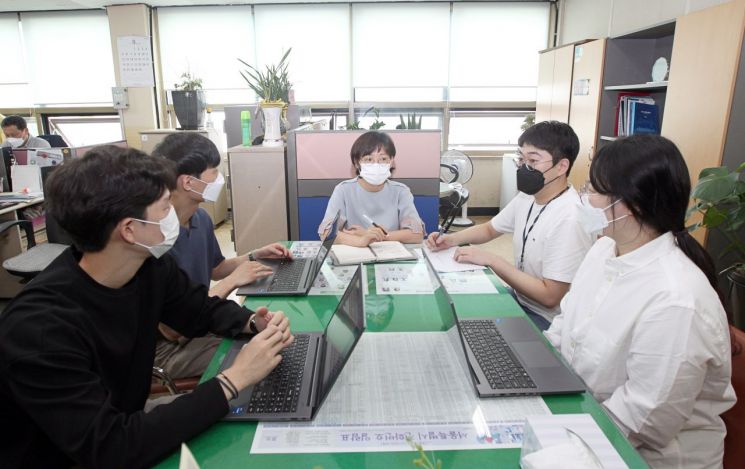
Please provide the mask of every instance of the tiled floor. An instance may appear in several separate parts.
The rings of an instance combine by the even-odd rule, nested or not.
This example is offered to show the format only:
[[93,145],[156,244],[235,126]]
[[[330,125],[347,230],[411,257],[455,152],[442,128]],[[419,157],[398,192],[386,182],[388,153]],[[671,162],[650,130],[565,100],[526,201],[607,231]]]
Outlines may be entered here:
[[[482,248],[500,255],[510,262],[513,262],[512,239],[512,235],[503,235],[503,236],[484,244]],[[232,227],[232,222],[228,220],[216,228],[216,235],[223,254],[227,259],[236,255],[234,244],[231,239],[230,231]],[[488,222],[492,218],[487,216],[475,216],[469,218],[477,224]],[[453,227],[452,232],[463,228]]]

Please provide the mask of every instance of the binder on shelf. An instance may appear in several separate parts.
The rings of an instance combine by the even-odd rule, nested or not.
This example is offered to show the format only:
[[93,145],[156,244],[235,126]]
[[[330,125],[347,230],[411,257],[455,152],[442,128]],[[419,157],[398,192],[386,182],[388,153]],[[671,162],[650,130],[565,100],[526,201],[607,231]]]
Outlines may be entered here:
[[[632,135],[636,133],[659,133],[659,123],[657,106],[653,98],[646,93],[626,92],[621,92],[618,96],[616,115],[616,119],[615,136],[620,137]],[[637,118],[639,122],[637,126]]]
[[655,104],[651,104],[643,102],[632,102],[632,111],[631,118],[630,135],[637,134],[659,134],[660,132],[658,112],[658,106]]

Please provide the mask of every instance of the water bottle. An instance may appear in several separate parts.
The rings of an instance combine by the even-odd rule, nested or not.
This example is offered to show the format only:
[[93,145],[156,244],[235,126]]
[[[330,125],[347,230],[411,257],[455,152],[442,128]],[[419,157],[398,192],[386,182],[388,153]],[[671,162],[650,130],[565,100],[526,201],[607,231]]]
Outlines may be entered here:
[[242,141],[242,146],[251,146],[252,142],[251,137],[251,118],[250,111],[246,110],[241,111],[241,119]]

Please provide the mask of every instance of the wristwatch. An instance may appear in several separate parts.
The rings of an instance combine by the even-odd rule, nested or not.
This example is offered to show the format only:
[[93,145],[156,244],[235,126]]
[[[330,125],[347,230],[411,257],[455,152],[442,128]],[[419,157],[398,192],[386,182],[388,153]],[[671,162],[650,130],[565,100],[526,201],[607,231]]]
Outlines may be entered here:
[[254,256],[253,251],[251,251],[248,253],[248,257],[249,261],[256,261],[256,258]]
[[249,320],[249,329],[252,333],[257,334],[259,333],[256,322],[256,314],[254,313]]

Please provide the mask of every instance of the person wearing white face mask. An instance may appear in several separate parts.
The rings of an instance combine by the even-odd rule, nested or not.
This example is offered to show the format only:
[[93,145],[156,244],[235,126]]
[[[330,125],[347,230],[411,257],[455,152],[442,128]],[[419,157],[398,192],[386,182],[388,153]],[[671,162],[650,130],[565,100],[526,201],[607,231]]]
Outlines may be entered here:
[[[167,252],[178,226],[169,194],[176,181],[168,164],[134,149],[104,146],[91,149],[86,155],[58,167],[46,182],[45,199],[48,212],[73,239],[73,246],[63,252],[10,303],[0,317],[0,414],[10,431],[5,431],[0,452],[3,467],[150,467],[225,416],[236,393],[262,380],[281,360],[281,351],[293,342],[288,320],[281,311],[270,312],[262,307],[253,312],[231,301],[209,296],[207,288],[191,281]],[[253,334],[230,368],[198,385],[192,392],[148,412],[143,409],[150,390],[158,324],[162,322],[188,337],[197,337],[210,332],[233,338],[240,334]]]
[[[272,269],[254,260],[291,257],[290,252],[282,245],[274,243],[228,260],[222,255],[209,214],[199,206],[201,202],[216,202],[225,184],[224,176],[219,172],[220,154],[214,143],[207,138],[196,133],[179,133],[167,136],[153,151],[153,157],[166,159],[174,163],[177,180],[171,198],[177,217],[177,240],[169,253],[192,280],[209,288],[210,295],[225,298],[237,288],[271,274]],[[198,376],[202,374],[220,342],[219,338],[208,336],[190,340],[161,325],[162,338],[157,343],[156,364],[175,378]]]
[[424,233],[424,225],[416,209],[411,191],[406,185],[389,179],[395,169],[396,149],[390,137],[383,132],[371,131],[363,134],[355,141],[350,151],[351,161],[357,177],[339,183],[335,188],[329,200],[323,220],[318,228],[319,237],[324,237],[337,213],[346,221],[346,227],[337,234],[336,242],[359,247],[367,246],[373,242],[386,240],[397,241],[404,243],[421,243]]
[[2,145],[6,147],[17,148],[50,148],[50,143],[41,138],[30,135],[26,121],[23,117],[15,115],[4,117],[0,123],[5,140]]
[[579,375],[652,468],[718,468],[722,466],[723,444],[726,431],[720,415],[735,404],[735,396],[731,383],[731,350],[727,317],[718,290],[713,261],[686,229],[685,218],[691,187],[688,170],[681,154],[672,142],[660,136],[638,135],[617,140],[602,147],[592,160],[589,185],[582,199],[580,221],[588,233],[601,234],[578,269],[570,290],[561,302],[561,313],[544,334]]

